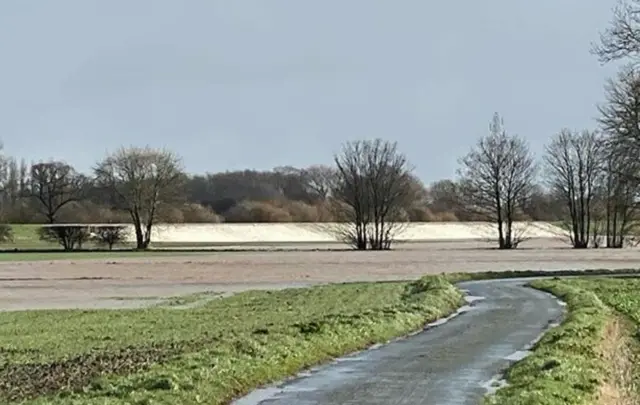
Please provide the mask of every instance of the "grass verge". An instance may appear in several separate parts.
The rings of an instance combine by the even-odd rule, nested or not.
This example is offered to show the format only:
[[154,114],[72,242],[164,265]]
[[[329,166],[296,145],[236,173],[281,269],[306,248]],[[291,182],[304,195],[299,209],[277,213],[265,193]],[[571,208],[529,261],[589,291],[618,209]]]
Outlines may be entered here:
[[0,403],[68,405],[175,404],[224,404],[258,386],[283,379],[303,369],[342,355],[418,330],[425,324],[450,314],[464,302],[462,293],[442,277],[432,276],[410,283],[367,283],[320,286],[315,288],[248,292],[209,302],[196,308],[181,310],[162,308],[112,311],[106,310],[82,311],[76,310],[9,312],[0,314]]
[[553,270],[549,271],[539,270],[523,270],[501,271],[492,271],[465,273],[442,273],[441,275],[451,282],[454,283],[469,281],[494,280],[501,279],[524,278],[549,277],[570,277],[593,276],[631,276],[640,275],[640,269],[636,268],[630,268],[628,269],[597,269],[575,270]]
[[551,280],[541,280],[530,283],[536,288],[553,293],[568,304],[568,314],[563,324],[549,331],[533,348],[533,353],[523,360],[517,363],[506,372],[505,379],[509,385],[500,389],[486,400],[486,404],[519,405],[537,404],[541,405],[580,404],[592,403],[601,383],[601,377],[606,371],[606,364],[599,356],[597,349],[602,339],[610,312],[595,294],[571,285],[567,281]]
[[598,403],[604,405],[637,405],[639,399],[636,379],[638,375],[637,362],[639,358],[638,344],[633,332],[634,328],[629,320],[620,316],[614,316],[608,323],[605,333],[605,337],[601,347],[601,354],[606,362],[610,367],[611,372],[608,378],[600,388]]
[[533,287],[552,293],[567,303],[568,310],[565,322],[546,333],[532,349],[532,354],[509,369],[504,376],[509,386],[500,389],[493,395],[486,398],[485,404],[518,405],[600,404],[605,405],[637,404],[638,394],[634,383],[638,372],[636,364],[638,343],[633,334],[632,324],[626,317],[640,316],[640,281],[636,279],[588,278],[536,280],[530,283]]

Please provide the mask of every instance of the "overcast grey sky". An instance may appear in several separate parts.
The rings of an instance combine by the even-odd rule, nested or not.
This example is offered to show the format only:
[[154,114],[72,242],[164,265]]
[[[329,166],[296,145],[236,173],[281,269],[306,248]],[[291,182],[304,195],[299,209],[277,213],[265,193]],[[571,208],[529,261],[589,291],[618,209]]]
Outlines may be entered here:
[[508,131],[524,135],[538,153],[547,138],[562,127],[593,128],[597,104],[602,99],[604,80],[613,74],[613,67],[602,67],[588,49],[609,20],[615,0],[467,0],[439,2],[422,0],[64,0],[4,0],[0,2],[0,133],[7,153],[30,160],[61,158],[86,171],[95,161],[121,144],[172,148],[182,156],[189,172],[328,163],[344,140],[379,137],[397,141],[425,182],[454,175],[458,159],[486,130],[494,110],[502,113]]

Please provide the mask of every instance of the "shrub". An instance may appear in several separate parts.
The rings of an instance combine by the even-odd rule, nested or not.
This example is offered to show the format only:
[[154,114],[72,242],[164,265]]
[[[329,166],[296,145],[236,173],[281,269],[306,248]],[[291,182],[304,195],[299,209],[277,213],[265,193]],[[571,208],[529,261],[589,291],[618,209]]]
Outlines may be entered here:
[[11,226],[7,224],[0,224],[0,243],[11,242],[13,242],[13,231]]
[[334,216],[331,209],[330,203],[326,202],[322,202],[315,205],[315,206],[317,210],[318,214],[317,222],[334,222],[335,220]]
[[[56,222],[63,224],[80,224],[103,223],[122,223],[131,221],[130,215],[125,211],[119,211],[87,200],[70,202],[59,210]],[[44,218],[39,219],[44,221]]]
[[155,214],[156,222],[169,223],[167,224],[184,223],[184,217],[182,212],[180,208],[170,204],[162,203],[158,203],[156,207]]
[[268,202],[269,205],[287,212],[291,218],[291,222],[305,222],[309,223],[322,222],[332,222],[333,218],[329,204],[325,202],[319,202],[315,204],[311,204],[301,201],[294,201],[283,199],[279,200],[273,200]]
[[124,225],[101,225],[95,226],[92,230],[92,239],[99,245],[108,246],[109,250],[112,250],[115,244],[120,243],[124,241],[126,237],[126,231],[127,227]]
[[447,211],[443,211],[445,212],[439,212],[434,214],[434,221],[439,222],[456,222],[459,220],[453,212]]
[[70,251],[74,249],[76,245],[82,248],[82,244],[90,238],[88,226],[84,225],[46,225],[38,228],[38,233],[40,240],[61,244],[65,251]]
[[433,222],[435,217],[431,210],[428,207],[416,205],[411,207],[407,211],[408,215],[411,222]]
[[305,203],[301,201],[273,201],[269,203],[276,208],[281,209],[289,213],[289,214],[293,222],[317,222],[319,216],[318,209],[316,206]]
[[292,216],[285,210],[265,202],[245,200],[237,204],[225,214],[226,222],[247,222],[251,223],[256,222],[292,222]]
[[187,203],[182,208],[183,219],[185,223],[219,223],[223,221],[223,218],[210,208],[199,204],[193,203]]

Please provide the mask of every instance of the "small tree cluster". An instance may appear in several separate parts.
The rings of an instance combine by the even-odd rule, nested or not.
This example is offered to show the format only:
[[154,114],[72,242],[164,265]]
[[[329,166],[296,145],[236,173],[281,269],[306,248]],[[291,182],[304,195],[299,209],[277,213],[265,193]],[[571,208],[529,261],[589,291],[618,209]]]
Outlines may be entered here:
[[90,241],[100,246],[106,246],[112,251],[114,244],[122,243],[125,239],[126,235],[126,225],[95,225],[89,226],[81,224],[66,224],[64,225],[47,225],[43,226],[38,229],[39,238],[44,241],[59,244],[66,251],[71,251],[77,249],[82,249],[84,244]]
[[87,241],[90,237],[90,235],[88,227],[84,225],[51,225],[40,227],[38,230],[40,240],[53,243],[57,243],[61,245],[65,251],[69,251],[73,250],[77,247],[82,248],[83,243]]
[[602,198],[605,163],[604,140],[595,132],[585,131],[579,133],[564,129],[553,138],[546,148],[545,164],[547,181],[550,188],[565,204],[566,210],[563,226],[569,231],[571,243],[574,248],[586,248],[592,245],[599,245],[599,234],[601,230],[599,224],[602,219]]
[[389,249],[397,233],[406,221],[406,210],[414,200],[411,172],[406,156],[398,151],[397,144],[378,139],[371,141],[358,141],[345,144],[341,153],[336,156],[337,178],[332,194],[334,198],[333,208],[336,217],[347,225],[340,228],[340,237],[358,250],[384,250]]
[[623,66],[616,77],[608,81],[605,87],[605,102],[599,108],[600,115],[599,121],[603,134],[603,176],[601,197],[605,221],[604,231],[607,247],[618,248],[631,243],[637,243],[636,234],[640,225],[639,205],[640,189],[640,164],[637,159],[640,152],[640,72],[638,68],[640,55],[640,0],[620,0],[614,10],[613,17],[607,29],[601,34],[599,43],[593,47],[593,51],[603,63],[625,60],[630,63]]

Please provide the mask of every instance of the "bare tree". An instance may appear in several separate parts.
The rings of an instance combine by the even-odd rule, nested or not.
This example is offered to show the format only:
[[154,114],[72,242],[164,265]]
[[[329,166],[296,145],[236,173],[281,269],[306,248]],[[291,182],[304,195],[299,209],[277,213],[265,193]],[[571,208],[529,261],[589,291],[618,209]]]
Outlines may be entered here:
[[172,152],[165,150],[159,150],[148,148],[131,147],[120,149],[106,158],[94,168],[97,183],[105,187],[112,192],[116,206],[129,212],[134,227],[138,249],[147,249],[150,243],[152,227],[158,219],[159,208],[161,204],[170,204],[180,198],[182,194],[182,184],[184,177],[180,159]]
[[600,34],[600,41],[592,46],[592,53],[596,55],[602,63],[606,63],[627,58],[637,59],[640,54],[640,0],[619,0],[613,11],[613,17],[607,29]]
[[23,159],[21,159],[19,170],[18,178],[19,190],[19,195],[24,196],[28,194],[29,184],[29,170],[26,161]]
[[2,142],[0,142],[0,220],[5,220],[7,216],[7,212],[10,204],[10,194],[8,189],[9,171],[8,172],[9,166],[10,158],[4,155],[3,146]]
[[497,227],[499,249],[515,249],[524,239],[524,231],[514,229],[513,224],[515,220],[527,204],[533,190],[537,168],[526,141],[522,137],[507,135],[501,117],[496,112],[489,127],[489,134],[479,140],[478,144],[465,156],[460,160],[461,166],[458,172],[460,180],[462,204],[469,213],[494,223]]
[[602,191],[604,151],[604,143],[602,138],[594,132],[586,131],[578,133],[563,128],[546,147],[546,155],[544,156],[546,180],[552,192],[565,202],[566,210],[565,226],[569,232],[571,242],[574,248],[587,248],[598,234],[599,214],[596,204]]
[[640,150],[640,71],[632,66],[625,66],[618,74],[616,78],[608,80],[605,86],[605,103],[598,106],[599,116],[598,121],[604,132],[610,136],[611,145],[620,152],[627,151],[636,156]]
[[[623,174],[625,170],[637,170],[637,161],[630,165],[625,164],[623,159],[617,159],[615,155],[610,155],[605,164],[606,175],[605,180],[605,227],[606,247],[613,248],[622,248],[627,244],[632,243],[636,237],[640,216],[640,207],[638,203],[638,196],[640,188],[636,178]],[[632,168],[636,165],[636,169]]]
[[302,170],[291,166],[280,166],[274,168],[272,172],[267,175],[270,177],[270,182],[279,196],[288,196],[291,200],[298,201],[303,201],[310,202],[312,198],[307,191],[304,186]]
[[335,187],[337,175],[336,170],[334,167],[322,165],[314,165],[302,170],[302,178],[310,193],[316,195],[320,201],[325,201]]
[[336,217],[347,224],[342,236],[357,249],[388,250],[402,225],[404,211],[412,201],[411,170],[405,155],[399,152],[396,143],[376,139],[372,141],[362,141],[350,142],[344,145],[341,153],[335,156],[335,162],[337,169],[337,177],[336,186],[332,193],[335,200]]
[[557,195],[551,192],[540,184],[536,184],[534,187],[527,205],[523,210],[523,213],[525,217],[534,221],[545,221],[554,222],[561,221],[564,217],[564,210],[565,204]]
[[99,245],[107,246],[109,250],[113,250],[113,246],[118,243],[122,243],[126,238],[127,229],[126,226],[120,225],[100,225],[98,226],[92,227],[91,232],[92,239]]
[[74,250],[77,245],[82,250],[82,244],[88,240],[90,236],[89,231],[89,227],[85,225],[46,225],[38,228],[39,239],[45,241],[53,243],[57,243],[61,245],[65,251],[69,251]]
[[21,197],[19,193],[18,166],[16,159],[10,158],[9,160],[8,158],[7,173],[8,171],[5,189],[6,201],[10,208],[14,209],[17,204],[19,196]]
[[460,184],[449,179],[445,179],[434,182],[429,186],[427,194],[429,207],[436,215],[447,214],[452,218],[456,220],[466,221],[472,219],[462,205],[461,190]]
[[78,201],[82,198],[86,181],[85,177],[79,174],[69,165],[64,162],[57,161],[43,162],[31,166],[30,187],[30,196],[39,202],[40,211],[51,225],[56,222],[56,216],[63,207],[71,202]]
[[640,153],[640,72],[632,66],[627,66],[621,70],[616,79],[609,80],[605,87],[605,103],[597,107],[600,113],[599,122],[607,137],[605,144],[607,149],[606,174],[606,231],[607,247],[620,248],[630,239],[638,225],[640,215],[638,200],[640,196],[640,163],[637,158]]

